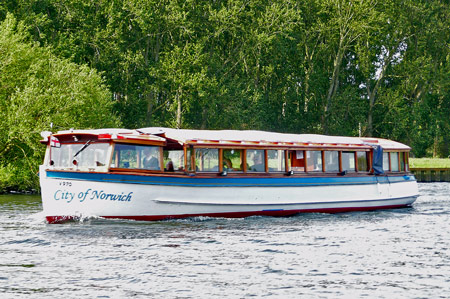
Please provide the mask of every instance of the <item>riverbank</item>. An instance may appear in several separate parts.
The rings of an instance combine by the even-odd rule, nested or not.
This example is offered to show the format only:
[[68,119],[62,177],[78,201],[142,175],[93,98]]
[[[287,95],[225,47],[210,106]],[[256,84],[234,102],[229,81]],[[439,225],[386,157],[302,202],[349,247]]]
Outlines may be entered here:
[[450,168],[450,159],[446,158],[410,158],[410,167],[411,169],[416,168],[414,169],[423,168],[433,169],[442,168]]
[[450,182],[450,168],[410,168],[411,172],[413,173],[415,177],[418,182]]
[[450,182],[450,159],[424,158],[410,158],[410,170],[415,175],[417,182]]
[[0,195],[40,195],[40,191],[39,193],[38,191],[33,189],[34,190],[26,191],[22,191],[24,190],[19,191],[13,190],[0,190]]

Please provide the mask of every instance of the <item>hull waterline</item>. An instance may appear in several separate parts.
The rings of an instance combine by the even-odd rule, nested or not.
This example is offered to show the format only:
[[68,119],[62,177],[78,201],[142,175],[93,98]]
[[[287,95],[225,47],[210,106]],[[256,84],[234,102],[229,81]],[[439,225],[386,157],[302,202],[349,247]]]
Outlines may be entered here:
[[[229,218],[242,218],[254,216],[286,217],[304,213],[325,213],[332,214],[336,213],[355,212],[372,211],[384,209],[397,209],[410,207],[415,200],[415,198],[413,198],[409,204],[389,205],[380,206],[358,207],[320,208],[307,209],[287,210],[257,211],[241,212],[214,213],[198,214],[159,215],[145,215],[123,216],[97,216],[101,218],[112,219],[134,220],[137,221],[157,221],[198,217]],[[78,221],[83,218],[80,216],[46,216],[47,222],[51,224],[62,223],[70,221]]]

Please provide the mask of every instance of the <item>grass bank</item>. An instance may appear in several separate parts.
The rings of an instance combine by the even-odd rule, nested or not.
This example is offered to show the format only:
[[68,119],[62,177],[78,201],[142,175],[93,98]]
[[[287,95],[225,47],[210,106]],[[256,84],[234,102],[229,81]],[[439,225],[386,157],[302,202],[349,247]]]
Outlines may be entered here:
[[426,158],[410,158],[410,168],[450,168],[450,159],[427,158]]

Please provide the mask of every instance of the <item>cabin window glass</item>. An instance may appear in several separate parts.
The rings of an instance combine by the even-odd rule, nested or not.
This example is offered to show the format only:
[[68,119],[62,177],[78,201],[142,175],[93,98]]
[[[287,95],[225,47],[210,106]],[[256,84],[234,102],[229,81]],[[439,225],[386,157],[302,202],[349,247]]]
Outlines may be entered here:
[[339,152],[337,151],[326,151],[324,152],[325,156],[325,171],[330,172],[338,172],[339,170]]
[[389,157],[389,153],[387,152],[383,152],[383,169],[384,171],[388,171],[390,170],[389,165],[390,164]]
[[270,172],[283,172],[285,168],[285,154],[284,150],[267,150],[268,160],[268,168]]
[[155,170],[160,170],[160,147],[156,146],[133,145],[121,144],[116,144],[115,147],[111,167],[122,168],[140,169]]
[[197,148],[196,147],[195,152],[196,171],[203,172],[218,172],[219,170],[219,149]]
[[242,159],[242,154],[243,150],[239,149],[224,149],[223,152],[223,170],[230,171],[228,172],[235,171],[241,171],[243,170]]
[[[288,151],[287,152],[287,167],[286,171],[291,171],[292,169],[292,152]],[[304,172],[304,168],[303,166],[303,170]]]
[[191,171],[191,173],[194,169],[194,165],[195,165],[193,161],[193,155],[194,149],[192,148],[188,148],[187,147],[186,152],[187,158],[186,156],[187,167],[188,171]]
[[264,150],[250,150],[250,149],[246,151],[247,172],[265,172],[265,161]]
[[404,152],[400,152],[400,171],[406,171],[406,154],[408,153]]
[[409,153],[407,152],[404,153],[405,159],[405,171],[409,171],[410,170],[409,167]]
[[368,169],[368,165],[367,152],[357,152],[358,166],[358,171],[365,172],[367,172],[369,168]]
[[165,171],[171,172],[172,171],[180,171],[184,170],[184,151],[182,150],[164,150],[163,154],[164,158]]
[[399,170],[399,153],[397,152],[392,152],[391,154],[390,152],[391,164],[391,171],[396,172],[400,171]]
[[[69,168],[74,167],[73,161],[76,159],[77,167],[81,167],[92,168],[104,166],[106,165],[108,148],[109,148],[109,143],[91,143],[89,144],[61,144],[60,148],[54,147],[51,148],[51,159],[55,168]],[[77,157],[73,157],[78,153]]]
[[[290,152],[289,158],[291,158],[291,160],[289,164],[287,164],[291,166],[291,169],[286,170],[288,171],[292,170],[295,171],[305,171],[305,158],[304,160],[305,151],[301,150],[296,150]],[[310,155],[309,151],[308,153],[307,151],[307,155]]]
[[322,152],[320,151],[306,151],[307,155],[307,170],[310,171],[322,171]]
[[354,172],[356,168],[355,165],[355,153],[353,152],[342,152],[342,169],[343,171]]
[[61,144],[60,148],[54,147],[51,148],[51,165],[52,163],[55,168],[66,168],[73,167],[72,163],[74,154],[81,148],[82,144]]

